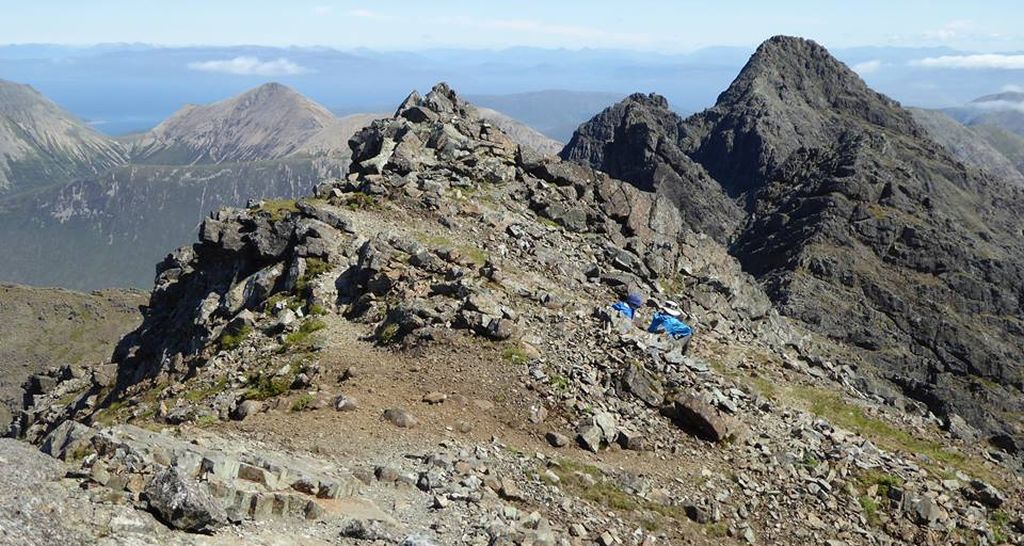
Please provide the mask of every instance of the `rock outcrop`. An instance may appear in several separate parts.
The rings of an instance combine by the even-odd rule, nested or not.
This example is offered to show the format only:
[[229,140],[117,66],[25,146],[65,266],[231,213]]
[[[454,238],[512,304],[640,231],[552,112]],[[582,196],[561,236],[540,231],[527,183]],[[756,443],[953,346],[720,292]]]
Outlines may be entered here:
[[652,192],[676,206],[686,227],[698,233],[705,233],[724,243],[738,226],[743,216],[741,208],[722,192],[718,183],[709,176],[702,166],[690,159],[680,147],[682,119],[669,109],[666,98],[656,95],[634,94],[602,112],[580,127],[560,154],[563,159],[583,163],[617,178],[631,183],[643,191]]

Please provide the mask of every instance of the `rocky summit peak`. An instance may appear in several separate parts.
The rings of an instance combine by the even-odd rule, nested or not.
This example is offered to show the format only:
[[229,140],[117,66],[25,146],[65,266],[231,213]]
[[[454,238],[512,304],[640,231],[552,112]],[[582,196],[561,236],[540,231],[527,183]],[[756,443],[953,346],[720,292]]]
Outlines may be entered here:
[[731,195],[737,196],[757,189],[767,182],[766,178],[794,152],[801,148],[820,148],[833,146],[838,135],[873,133],[881,129],[914,138],[924,135],[910,113],[893,100],[868,88],[858,75],[814,41],[777,35],[761,45],[726,91],[719,96],[715,106],[688,119],[685,134],[690,155],[707,169]]
[[432,120],[438,116],[452,114],[463,117],[475,117],[468,104],[458,96],[446,82],[440,82],[434,86],[426,96],[422,96],[415,90],[402,102],[396,112],[396,117],[402,117],[416,123]]

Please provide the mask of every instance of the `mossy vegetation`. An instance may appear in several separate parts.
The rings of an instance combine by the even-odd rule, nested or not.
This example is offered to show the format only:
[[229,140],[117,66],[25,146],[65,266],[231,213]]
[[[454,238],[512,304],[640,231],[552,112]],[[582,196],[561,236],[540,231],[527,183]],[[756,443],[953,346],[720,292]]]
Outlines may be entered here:
[[183,398],[191,402],[197,402],[218,394],[224,391],[228,384],[228,380],[226,376],[218,379],[215,383],[185,392]]
[[873,497],[866,495],[862,495],[858,500],[865,517],[869,525],[876,527],[881,524],[879,513],[879,504]]
[[195,425],[198,427],[203,428],[211,426],[217,423],[219,420],[217,416],[210,414],[206,414],[198,417],[195,421]]
[[297,331],[291,333],[286,336],[282,350],[308,350],[312,340],[313,334],[318,331],[326,328],[326,323],[322,320],[318,318],[312,318],[303,322]]
[[262,205],[257,210],[268,215],[271,222],[277,222],[286,218],[292,214],[298,212],[297,202],[295,200],[273,199],[264,201]]
[[[573,494],[602,507],[619,512],[637,514],[641,526],[648,530],[669,529],[679,530],[681,525],[690,524],[683,506],[661,504],[629,493],[608,477],[596,466],[569,460],[560,460],[550,469],[559,479],[559,485]],[[721,537],[726,536],[726,526],[720,523],[709,523],[702,526],[706,536]]]
[[[867,470],[855,476],[856,481],[865,492],[857,499],[862,509],[866,520],[870,525],[878,527],[882,524],[881,512],[890,506],[889,493],[891,489],[903,487],[904,481],[897,476],[877,470]],[[866,493],[872,488],[876,489],[874,495]]]
[[343,206],[351,210],[378,210],[381,208],[381,204],[375,196],[361,192],[355,192],[344,197]]
[[400,330],[400,326],[396,323],[388,323],[379,329],[376,337],[380,344],[385,345],[389,345],[397,341]]
[[264,400],[278,396],[288,391],[292,380],[291,376],[276,376],[258,375],[250,378],[249,387],[242,398],[249,400]]
[[312,405],[315,400],[314,396],[308,393],[304,393],[293,402],[291,406],[291,411],[295,412],[299,412],[303,411],[307,409]]
[[295,293],[304,296],[308,295],[310,288],[310,283],[317,277],[333,269],[333,266],[328,262],[318,258],[313,257],[305,259],[305,272],[296,282],[295,289]]
[[528,363],[530,359],[524,350],[520,347],[516,345],[512,345],[505,348],[502,353],[502,358],[511,365],[518,366],[524,365]]
[[887,422],[867,415],[862,407],[847,402],[838,394],[817,388],[809,387],[794,388],[793,394],[808,404],[810,412],[829,421],[835,425],[857,433],[873,441],[880,446],[891,451],[901,451],[911,453],[927,459],[923,462],[924,466],[938,475],[950,468],[990,481],[1001,483],[982,462],[971,458],[961,453],[948,450],[938,442],[919,438]]
[[234,332],[227,332],[221,335],[218,341],[218,345],[221,350],[233,350],[239,347],[244,340],[253,333],[253,328],[247,325],[241,326],[241,328]]

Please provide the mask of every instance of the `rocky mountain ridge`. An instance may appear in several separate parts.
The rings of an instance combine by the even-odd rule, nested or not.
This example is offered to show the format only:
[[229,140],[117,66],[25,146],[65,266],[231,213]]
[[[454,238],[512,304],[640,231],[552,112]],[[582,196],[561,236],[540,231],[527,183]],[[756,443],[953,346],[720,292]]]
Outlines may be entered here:
[[[803,323],[780,318],[767,294],[720,242],[690,230],[677,203],[589,167],[530,154],[440,83],[424,97],[413,93],[390,118],[376,121],[353,136],[351,173],[292,203],[263,202],[217,212],[204,221],[197,244],[174,251],[159,265],[157,281],[141,327],[123,339],[110,364],[65,373],[21,415],[14,432],[41,445],[70,468],[77,491],[113,499],[105,510],[135,507],[136,524],[110,530],[118,540],[141,540],[152,514],[175,530],[215,532],[211,540],[264,541],[272,528],[278,541],[353,544],[789,544],[997,544],[1021,538],[1020,477],[1006,472],[986,445],[960,437],[971,425],[944,432],[926,405],[896,393],[881,393],[853,360],[829,358],[843,348]],[[663,337],[603,319],[602,311],[629,289],[683,301],[699,333],[687,350]],[[169,540],[204,544],[203,536],[165,531]]]
[[[760,282],[779,310],[827,338],[849,345],[848,357],[872,366],[902,392],[923,402],[950,422],[962,417],[986,432],[986,437],[1011,455],[1019,452],[1020,431],[1011,415],[1019,415],[1020,358],[1024,351],[1019,318],[1022,314],[1020,225],[1012,212],[1024,204],[1020,186],[964,166],[930,138],[908,110],[868,88],[859,77],[812,41],[776,36],[761,46],[715,106],[682,122],[670,118],[671,131],[652,130],[646,141],[669,140],[684,153],[674,164],[702,166],[719,184],[718,193],[744,201],[747,220],[730,235],[731,251]],[[617,125],[596,130],[585,125],[562,154],[586,159],[590,136],[602,133],[619,137],[601,147],[628,149],[635,141]],[[618,161],[628,165],[648,165],[649,156],[639,151]],[[653,119],[667,119],[656,99],[646,110]],[[639,187],[649,184],[647,178],[622,176]],[[609,121],[599,116],[593,123],[603,125]]]

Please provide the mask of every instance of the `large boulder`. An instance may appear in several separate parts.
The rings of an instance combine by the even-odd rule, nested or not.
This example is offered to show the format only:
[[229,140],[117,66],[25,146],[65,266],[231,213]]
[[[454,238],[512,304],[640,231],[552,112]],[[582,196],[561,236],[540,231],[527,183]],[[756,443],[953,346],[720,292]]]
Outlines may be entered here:
[[739,423],[734,419],[723,414],[711,405],[692,395],[680,395],[674,399],[672,407],[674,420],[678,426],[696,437],[713,442],[720,442],[736,438],[740,431]]
[[156,473],[145,487],[144,494],[150,508],[157,516],[169,526],[189,532],[210,533],[227,524],[227,515],[224,509],[213,497],[207,489],[180,472],[177,468],[171,467]]

